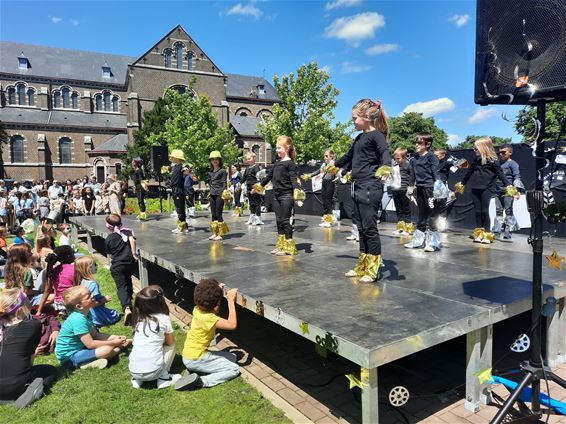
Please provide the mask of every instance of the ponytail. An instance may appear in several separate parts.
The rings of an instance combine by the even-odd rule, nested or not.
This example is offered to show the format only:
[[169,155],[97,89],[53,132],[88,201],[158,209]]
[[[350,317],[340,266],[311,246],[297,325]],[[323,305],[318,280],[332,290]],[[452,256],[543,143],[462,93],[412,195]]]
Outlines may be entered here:
[[359,111],[359,115],[370,121],[375,128],[383,134],[386,139],[388,138],[389,131],[387,119],[387,115],[379,100],[375,101],[366,98],[358,101],[351,109]]
[[281,144],[285,146],[289,149],[288,154],[290,158],[294,161],[296,161],[296,152],[294,146],[293,140],[288,136],[282,135],[277,137],[277,143],[275,144]]
[[55,264],[59,262],[61,265],[65,264],[69,264],[74,262],[74,251],[72,247],[67,245],[56,247],[53,252],[48,254],[45,259],[46,265],[47,263],[46,272],[47,281],[50,285],[52,281],[53,271]]

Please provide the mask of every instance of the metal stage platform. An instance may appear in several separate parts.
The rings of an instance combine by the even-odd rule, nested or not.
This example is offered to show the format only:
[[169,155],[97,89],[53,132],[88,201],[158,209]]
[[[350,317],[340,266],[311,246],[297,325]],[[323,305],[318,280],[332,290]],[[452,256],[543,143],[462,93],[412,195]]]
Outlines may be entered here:
[[[525,236],[515,235],[512,243],[499,242],[489,245],[472,243],[468,231],[451,231],[442,235],[444,247],[440,252],[431,253],[403,248],[407,238],[392,236],[392,224],[380,224],[384,263],[381,280],[376,284],[362,285],[342,275],[357,261],[358,244],[345,241],[350,227],[328,229],[318,227],[319,217],[297,216],[295,238],[299,252],[295,257],[276,257],[268,254],[274,247],[276,232],[273,214],[264,214],[265,227],[247,227],[246,218],[226,218],[231,231],[222,242],[211,242],[208,217],[193,219],[194,226],[189,234],[172,235],[176,220],[169,217],[154,217],[145,223],[124,217],[124,225],[133,229],[140,249],[140,281],[148,285],[148,263],[153,263],[193,282],[205,277],[213,277],[231,287],[239,288],[238,304],[314,342],[320,351],[330,350],[360,365],[367,382],[362,390],[362,418],[365,423],[378,423],[378,367],[419,351],[463,335],[467,336],[466,381],[466,408],[477,411],[481,402],[489,400],[489,388],[479,383],[476,372],[491,367],[493,324],[529,310],[531,306],[532,253]],[[548,320],[547,350],[551,366],[566,360],[566,315],[563,302],[566,295],[566,270],[558,270],[543,268],[544,297],[553,296],[559,299],[554,317]],[[73,223],[87,231],[89,244],[92,249],[92,236],[104,237],[108,234],[103,216],[72,218]],[[545,239],[545,255],[553,250],[566,253],[566,239]]]

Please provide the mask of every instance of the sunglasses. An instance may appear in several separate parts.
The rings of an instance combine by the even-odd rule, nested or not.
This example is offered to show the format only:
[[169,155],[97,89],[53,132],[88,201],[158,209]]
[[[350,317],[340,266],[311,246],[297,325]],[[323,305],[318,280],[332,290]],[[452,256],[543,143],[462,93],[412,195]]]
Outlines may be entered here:
[[415,143],[413,144],[418,145],[423,145],[427,144],[423,141],[415,141]]
[[507,151],[500,151],[499,153],[500,155],[504,155],[510,153]]

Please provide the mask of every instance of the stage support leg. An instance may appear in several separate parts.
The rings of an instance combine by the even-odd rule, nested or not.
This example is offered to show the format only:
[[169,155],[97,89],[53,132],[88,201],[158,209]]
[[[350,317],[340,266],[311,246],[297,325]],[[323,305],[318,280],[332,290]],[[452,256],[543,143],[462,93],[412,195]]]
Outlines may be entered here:
[[492,324],[471,332],[467,334],[466,385],[466,393],[465,408],[470,411],[474,412],[478,412],[480,408],[480,403],[485,404],[491,402],[491,393],[489,385],[486,383],[480,384],[477,373],[492,367],[493,329]]
[[148,264],[147,260],[141,257],[140,257],[138,261],[139,269],[139,277],[141,288],[145,288],[149,285]]
[[566,339],[564,336],[566,333],[566,312],[564,309],[564,298],[562,298],[557,300],[556,309],[553,316],[547,318],[547,344],[546,348],[548,365],[552,368],[566,362]]
[[378,367],[369,369],[369,380],[362,390],[362,424],[373,424],[379,422],[378,407]]
[[72,243],[76,245],[78,242],[78,227],[75,223],[71,223],[71,237]]
[[87,230],[86,232],[87,238],[87,249],[90,254],[93,254],[94,252],[92,241],[92,237],[91,232]]

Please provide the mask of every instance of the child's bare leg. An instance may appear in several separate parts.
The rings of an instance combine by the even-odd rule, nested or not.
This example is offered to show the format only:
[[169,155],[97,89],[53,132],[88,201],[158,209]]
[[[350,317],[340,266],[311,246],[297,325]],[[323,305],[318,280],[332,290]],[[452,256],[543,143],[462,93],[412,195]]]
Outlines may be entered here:
[[120,349],[121,348],[108,345],[104,346],[103,346],[96,348],[95,352],[97,360],[98,359],[108,359],[112,358],[120,353]]

